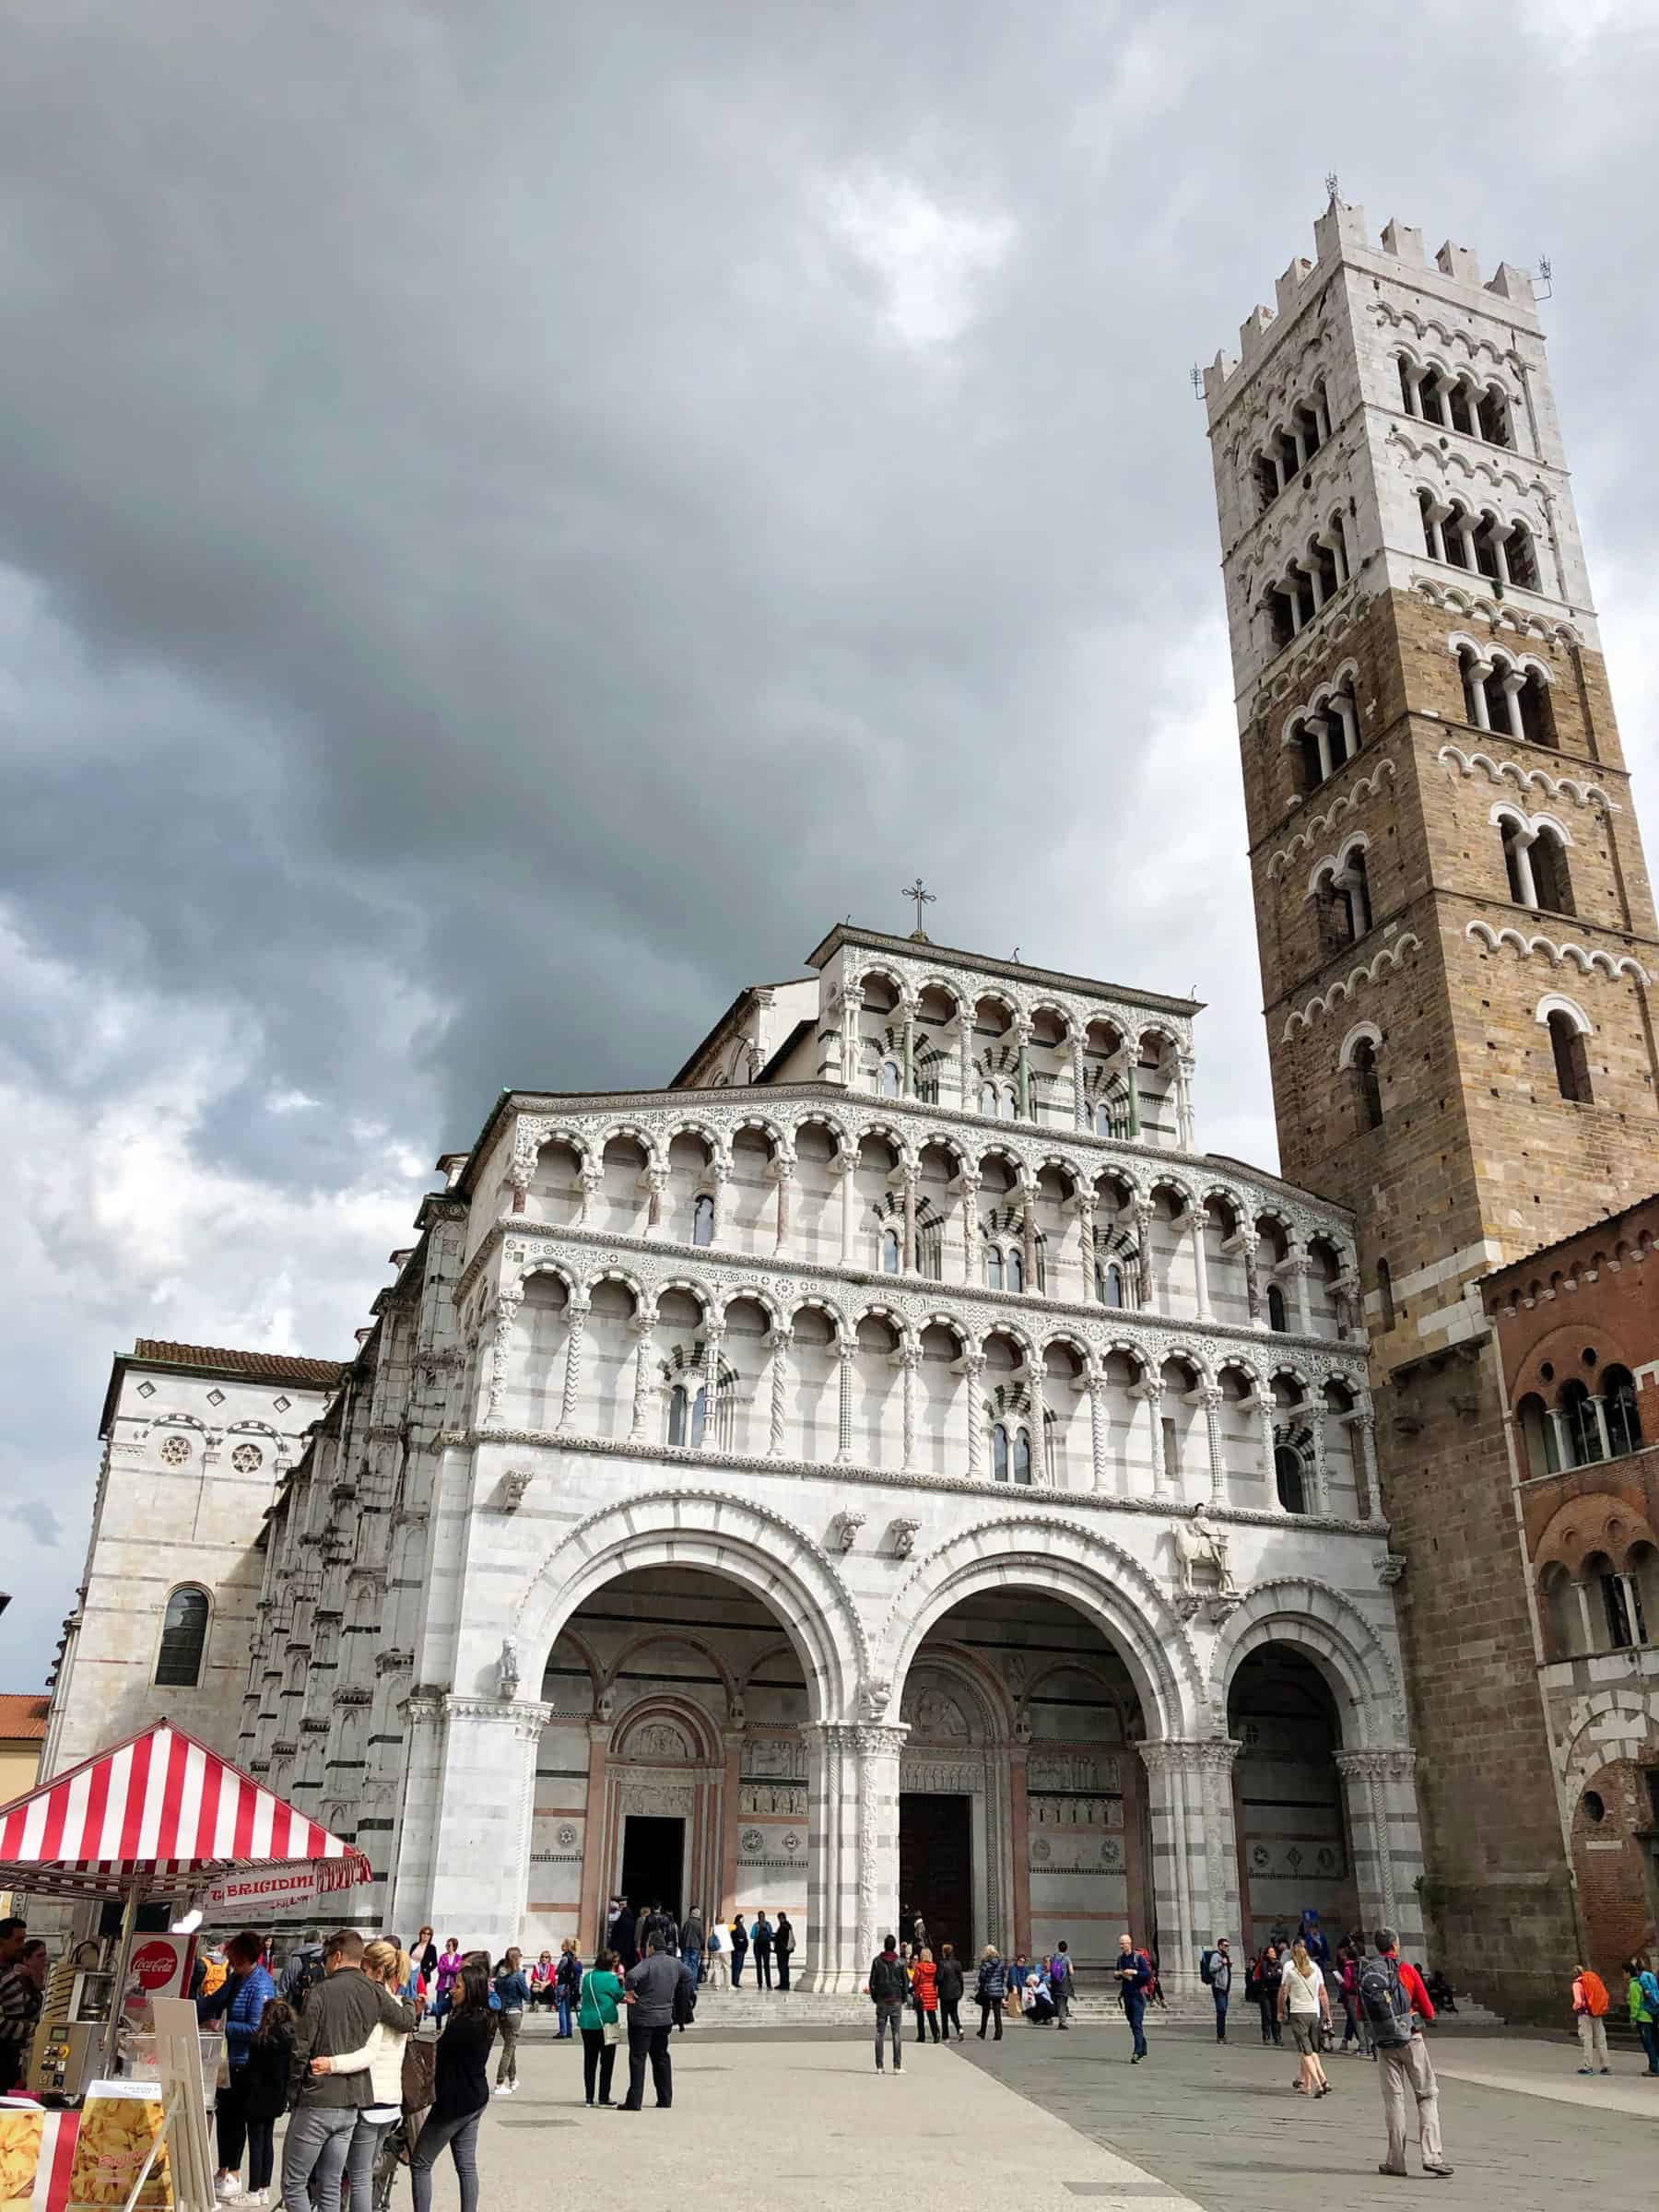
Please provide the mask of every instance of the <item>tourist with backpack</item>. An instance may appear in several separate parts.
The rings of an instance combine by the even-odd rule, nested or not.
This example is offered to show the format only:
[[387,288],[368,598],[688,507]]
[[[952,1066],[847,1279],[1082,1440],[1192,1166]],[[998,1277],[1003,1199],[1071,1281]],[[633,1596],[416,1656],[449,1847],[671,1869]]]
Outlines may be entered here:
[[1050,1961],[1049,1971],[1050,1986],[1057,2014],[1057,2026],[1063,2031],[1069,2027],[1069,2008],[1075,1987],[1074,1968],[1065,1941],[1061,1941]]
[[1571,2000],[1584,2063],[1577,2070],[1582,2075],[1610,2075],[1605,2019],[1610,2006],[1609,1994],[1598,1973],[1581,1963],[1575,1967]]
[[1629,1979],[1628,1998],[1630,2019],[1640,2035],[1647,2059],[1648,2075],[1659,2075],[1659,1981],[1639,1958],[1633,1957],[1626,1962],[1625,1971]]
[[1120,1988],[1120,2001],[1134,2039],[1131,2064],[1138,2064],[1148,2055],[1144,2029],[1145,2007],[1153,1979],[1150,1959],[1135,1947],[1129,1933],[1120,1936],[1119,1956],[1115,1971]]
[[890,2036],[894,2073],[902,2070],[902,2018],[910,1988],[910,1976],[898,1953],[897,1937],[889,1933],[884,1938],[883,1949],[872,1962],[866,1981],[866,1992],[875,2006],[875,2070],[884,2072],[884,2042]]
[[1247,1994],[1258,2006],[1264,2045],[1278,2045],[1283,2041],[1278,2006],[1282,1969],[1281,1956],[1276,1944],[1270,1941],[1257,1958],[1247,1982]]
[[1434,2008],[1418,1970],[1396,1957],[1398,1937],[1394,1929],[1383,1927],[1373,1931],[1374,1954],[1359,1962],[1358,1987],[1360,2005],[1378,2063],[1387,2140],[1385,2159],[1378,2171],[1398,2179],[1406,2176],[1406,2092],[1416,2099],[1424,2173],[1448,2179],[1453,2171],[1444,2159],[1440,2128],[1438,2084],[1421,2032],[1421,2025],[1434,2020]]
[[1200,1979],[1209,1987],[1215,2008],[1217,2042],[1224,2042],[1232,1977],[1232,1966],[1228,1938],[1224,1936],[1218,1939],[1215,1947],[1205,1951],[1200,1961]]

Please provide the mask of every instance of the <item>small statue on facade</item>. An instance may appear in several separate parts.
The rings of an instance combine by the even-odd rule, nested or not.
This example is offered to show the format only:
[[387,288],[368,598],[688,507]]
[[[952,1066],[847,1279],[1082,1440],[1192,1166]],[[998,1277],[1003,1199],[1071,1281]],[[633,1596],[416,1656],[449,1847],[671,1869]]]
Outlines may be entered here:
[[498,1694],[503,1701],[516,1699],[520,1683],[520,1668],[516,1639],[510,1635],[503,1639],[501,1649],[497,1666]]
[[1215,1587],[1209,1594],[1213,1605],[1228,1608],[1238,1602],[1240,1594],[1230,1570],[1228,1537],[1201,1509],[1189,1523],[1177,1523],[1171,1533],[1177,1571],[1178,1594],[1183,1613],[1194,1613],[1202,1600],[1194,1570],[1205,1569],[1215,1575]]

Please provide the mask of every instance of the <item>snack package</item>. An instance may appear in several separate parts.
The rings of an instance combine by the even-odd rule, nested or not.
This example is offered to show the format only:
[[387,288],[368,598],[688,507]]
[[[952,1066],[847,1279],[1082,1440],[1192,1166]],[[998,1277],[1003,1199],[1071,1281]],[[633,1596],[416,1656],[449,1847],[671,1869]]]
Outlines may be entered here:
[[[101,2081],[93,2085],[84,2102],[69,2178],[67,2212],[104,2212],[125,2204],[139,2169],[162,2126],[162,2106],[157,2085],[144,2082]],[[137,2201],[142,2212],[173,2212],[174,2201],[166,2144],[161,2145]]]
[[21,2100],[0,2100],[0,2212],[65,2212],[68,2195],[68,2178],[80,2115],[71,2111],[48,2111]]

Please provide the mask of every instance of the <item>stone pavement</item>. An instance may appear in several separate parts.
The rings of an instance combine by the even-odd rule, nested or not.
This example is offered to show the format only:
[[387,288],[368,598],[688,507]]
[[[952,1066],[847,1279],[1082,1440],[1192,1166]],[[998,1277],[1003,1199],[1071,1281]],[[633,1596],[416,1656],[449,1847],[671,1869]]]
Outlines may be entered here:
[[[1206,2032],[1152,2021],[1150,2062],[1132,2069],[1122,2027],[1077,2027],[1065,2036],[1009,2022],[1003,2042],[918,2049],[907,2035],[902,2076],[876,2077],[868,2038],[841,2030],[694,2030],[675,2038],[676,2107],[629,2117],[581,2105],[581,2047],[537,2042],[521,2050],[519,2095],[493,2101],[481,2136],[482,2212],[545,2212],[548,2201],[667,2204],[676,2212],[724,2212],[735,2194],[773,2212],[839,2212],[865,2202],[917,2212],[1006,2212],[1011,2199],[1053,2207],[1075,2196],[1109,2212],[1282,2212],[1293,2201],[1327,2212],[1373,2212],[1377,2205],[1428,2196],[1483,2212],[1647,2211],[1659,2198],[1659,2088],[1625,2055],[1610,2081],[1579,2079],[1575,2044],[1536,2039],[1446,2035],[1435,2045],[1452,2182],[1386,2183],[1375,2171],[1383,2138],[1374,2069],[1357,2058],[1328,2061],[1336,2094],[1311,2107],[1292,2094],[1293,2054],[1264,2051],[1252,2016],[1249,2032],[1219,2050]],[[437,2169],[434,2212],[456,2212],[457,2194],[448,2160]],[[399,2183],[394,2212],[407,2212],[406,2184]]]
[[1640,2058],[1618,2056],[1611,2078],[1580,2079],[1576,2041],[1448,2033],[1430,2043],[1441,2082],[1442,2140],[1456,2172],[1449,2183],[1422,2178],[1415,2140],[1408,2147],[1409,2182],[1390,2182],[1376,2172],[1384,2145],[1380,2096],[1371,2062],[1332,2054],[1325,2062],[1335,2094],[1311,2104],[1292,2092],[1297,2063],[1289,2048],[1265,2049],[1253,2011],[1219,2047],[1209,2031],[1147,2019],[1148,2062],[1131,2068],[1125,2027],[1077,2029],[1066,2035],[1009,2023],[1001,2047],[971,2040],[960,2048],[977,2070],[1023,2092],[1095,2142],[1135,2161],[1209,2212],[1284,2212],[1288,2203],[1307,2201],[1323,2212],[1372,2212],[1382,2203],[1427,2195],[1488,2212],[1557,2212],[1582,2204],[1630,2212],[1659,2203],[1659,2081],[1646,2079]]

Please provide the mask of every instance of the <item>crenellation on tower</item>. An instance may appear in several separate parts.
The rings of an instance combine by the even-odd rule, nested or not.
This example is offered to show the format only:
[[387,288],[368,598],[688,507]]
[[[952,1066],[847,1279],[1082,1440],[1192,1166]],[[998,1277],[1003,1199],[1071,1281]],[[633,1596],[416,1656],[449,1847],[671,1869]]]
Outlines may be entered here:
[[[1373,242],[1361,208],[1333,201],[1315,224],[1316,259],[1295,262],[1243,330],[1239,361],[1219,358],[1206,380],[1269,1049],[1284,1172],[1354,1207],[1392,1541],[1410,1564],[1395,1595],[1411,1670],[1431,1880],[1443,1895],[1436,1942],[1451,1973],[1511,2012],[1539,2010],[1547,1971],[1572,1938],[1552,1771],[1540,1736],[1525,1593],[1512,1581],[1502,1396],[1477,1284],[1489,1268],[1649,1193],[1659,1132],[1659,1070],[1649,1004],[1659,945],[1531,280],[1508,262],[1484,283],[1476,253],[1449,241],[1430,263],[1418,231],[1394,221]],[[1479,1618],[1479,1651],[1460,1648],[1461,1624]]]

